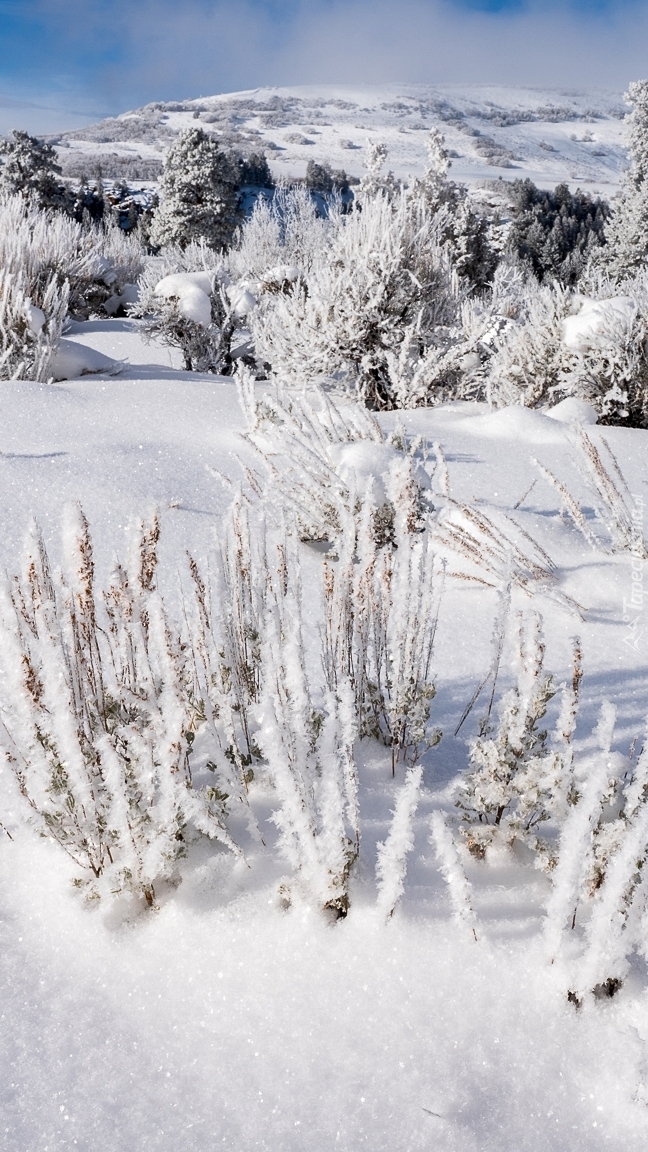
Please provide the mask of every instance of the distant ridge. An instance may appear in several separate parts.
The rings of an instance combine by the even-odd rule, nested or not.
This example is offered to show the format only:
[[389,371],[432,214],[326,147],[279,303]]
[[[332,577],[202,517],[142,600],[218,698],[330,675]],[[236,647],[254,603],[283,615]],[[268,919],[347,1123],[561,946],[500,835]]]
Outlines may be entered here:
[[303,175],[308,159],[326,160],[352,174],[361,174],[363,149],[368,139],[383,139],[389,150],[388,166],[400,177],[421,172],[425,157],[425,133],[434,126],[444,132],[452,157],[452,176],[473,185],[499,177],[509,179],[530,177],[539,186],[551,187],[562,182],[610,197],[617,190],[626,161],[623,118],[626,110],[620,92],[585,89],[576,90],[491,86],[391,84],[379,87],[315,86],[264,88],[176,102],[158,102],[55,137],[64,170],[76,175],[84,165],[120,166],[142,175],[135,178],[155,179],[168,146],[178,132],[198,122],[244,152],[265,150],[276,177]]

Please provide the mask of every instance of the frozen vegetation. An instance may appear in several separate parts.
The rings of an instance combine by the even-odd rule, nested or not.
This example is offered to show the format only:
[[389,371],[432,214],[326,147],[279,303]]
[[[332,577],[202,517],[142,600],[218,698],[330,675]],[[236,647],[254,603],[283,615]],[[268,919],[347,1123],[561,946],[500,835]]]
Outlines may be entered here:
[[[630,87],[629,166],[619,199],[608,204],[561,185],[550,195],[518,182],[513,221],[485,209],[454,176],[450,147],[428,114],[460,132],[469,113],[437,95],[415,111],[426,132],[426,163],[406,181],[389,169],[390,148],[374,139],[352,196],[322,153],[301,182],[269,188],[258,152],[255,207],[243,212],[240,162],[217,115],[261,115],[257,96],[149,109],[95,129],[112,148],[148,126],[171,137],[157,202],[129,221],[77,207],[52,149],[17,133],[4,146],[0,178],[0,325],[2,578],[0,582],[0,906],[3,922],[2,1129],[8,1150],[149,1149],[385,1150],[640,1152],[648,1135],[648,701],[645,652],[646,440],[648,433],[648,81]],[[598,105],[488,107],[491,129],[603,116]],[[316,138],[319,108],[303,94],[262,101],[268,129],[301,126],[304,140]],[[395,99],[386,111],[410,125],[411,106]],[[163,119],[193,110],[178,136]],[[330,107],[369,114],[338,95]]]

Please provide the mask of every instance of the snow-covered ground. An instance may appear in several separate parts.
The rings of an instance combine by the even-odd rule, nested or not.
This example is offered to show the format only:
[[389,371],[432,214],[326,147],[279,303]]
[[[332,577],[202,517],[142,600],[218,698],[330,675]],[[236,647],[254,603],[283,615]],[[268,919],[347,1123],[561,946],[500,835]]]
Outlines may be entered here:
[[421,173],[425,159],[425,132],[435,126],[443,132],[453,156],[452,176],[471,185],[496,179],[530,178],[540,187],[552,187],[561,182],[609,197],[617,190],[626,161],[623,116],[626,110],[621,93],[597,90],[560,90],[478,85],[391,84],[380,87],[315,86],[264,88],[166,104],[154,104],[58,137],[63,162],[84,154],[159,159],[179,131],[198,124],[221,134],[244,151],[266,150],[275,177],[303,176],[308,160],[327,161],[353,175],[362,175],[362,153],[368,140],[383,140],[389,148],[389,165],[399,177]]
[[[552,964],[541,935],[549,881],[521,857],[471,865],[478,939],[451,920],[447,890],[429,840],[431,810],[449,807],[446,786],[467,761],[466,739],[475,734],[475,712],[456,739],[451,733],[489,663],[496,595],[493,589],[448,576],[434,658],[437,688],[432,714],[445,736],[428,755],[403,899],[388,925],[377,915],[374,870],[377,841],[384,840],[401,777],[393,781],[383,749],[367,743],[360,762],[362,847],[348,917],[334,925],[299,903],[285,911],[277,894],[284,867],[273,853],[272,799],[260,790],[253,799],[268,847],[246,845],[247,865],[209,844],[195,847],[184,864],[182,885],[161,895],[159,912],[132,914],[125,905],[89,907],[71,885],[69,861],[58,846],[26,830],[14,809],[0,815],[13,840],[0,832],[0,893],[2,996],[0,1127],[7,1152],[268,1150],[282,1152],[446,1150],[450,1152],[641,1152],[648,1137],[648,1004],[645,966],[637,960],[616,997],[576,1009],[566,1001],[568,955]],[[53,385],[3,381],[0,441],[0,520],[3,566],[14,573],[30,516],[36,515],[55,559],[63,504],[80,499],[91,524],[100,579],[105,580],[114,552],[124,554],[128,518],[156,505],[162,520],[161,568],[170,600],[185,548],[205,556],[231,497],[212,469],[238,481],[253,458],[233,380],[181,372],[173,352],[141,342],[136,321],[107,320],[74,325],[67,338],[126,362],[120,376],[89,376]],[[546,623],[546,666],[563,682],[570,674],[570,637],[582,636],[584,673],[578,747],[589,747],[599,703],[607,697],[620,711],[614,746],[623,753],[646,726],[648,683],[641,609],[634,633],[627,619],[632,580],[631,556],[595,552],[559,513],[559,498],[530,461],[533,456],[567,482],[593,525],[592,496],[577,470],[570,424],[521,407],[492,413],[478,404],[402,413],[406,430],[441,442],[447,457],[451,493],[503,525],[508,514],[543,547],[557,565],[557,588],[582,605],[582,616],[548,592],[533,598]],[[595,444],[604,434],[620,461],[632,493],[646,497],[646,431],[590,428]],[[305,600],[316,603],[322,555],[304,544]],[[520,591],[514,607],[529,604]]]

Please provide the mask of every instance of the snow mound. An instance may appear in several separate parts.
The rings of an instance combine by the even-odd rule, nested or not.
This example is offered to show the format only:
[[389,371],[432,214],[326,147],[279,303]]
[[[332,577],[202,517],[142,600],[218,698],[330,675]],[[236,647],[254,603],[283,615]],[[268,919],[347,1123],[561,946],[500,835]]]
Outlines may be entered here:
[[232,285],[226,289],[227,294],[234,314],[240,317],[246,316],[253,311],[257,304],[256,298],[248,288],[242,285]]
[[88,374],[99,373],[108,373],[113,375],[121,371],[122,366],[119,362],[94,349],[70,340],[62,339],[53,360],[51,371],[54,380],[59,381],[75,379]]
[[46,321],[46,317],[44,311],[30,303],[27,306],[27,315],[29,327],[34,334],[38,334],[42,329]]
[[503,408],[486,415],[476,415],[470,419],[462,419],[461,424],[462,430],[489,438],[522,441],[529,443],[555,443],[563,438],[564,434],[560,427],[560,422],[539,411],[516,405]]
[[631,297],[619,296],[604,300],[595,300],[584,297],[577,297],[575,302],[580,302],[579,311],[574,315],[567,317],[563,322],[563,340],[566,346],[576,351],[585,351],[596,343],[598,337],[612,331],[617,339],[621,333],[629,331],[636,314],[636,303]]
[[[378,505],[386,503],[388,499],[388,480],[390,471],[404,460],[403,454],[389,444],[365,440],[333,445],[329,453],[334,469],[342,481],[359,495],[365,495],[372,491]],[[415,481],[422,490],[430,487],[430,478],[422,465],[414,465],[413,472]]]
[[593,425],[597,423],[598,417],[595,408],[588,402],[573,397],[569,397],[552,407],[544,411],[544,415],[552,419],[563,422]]
[[214,278],[212,272],[196,272],[174,273],[163,278],[156,286],[154,291],[155,295],[168,299],[178,299],[179,314],[205,328],[211,325],[211,302],[210,297],[213,290]]

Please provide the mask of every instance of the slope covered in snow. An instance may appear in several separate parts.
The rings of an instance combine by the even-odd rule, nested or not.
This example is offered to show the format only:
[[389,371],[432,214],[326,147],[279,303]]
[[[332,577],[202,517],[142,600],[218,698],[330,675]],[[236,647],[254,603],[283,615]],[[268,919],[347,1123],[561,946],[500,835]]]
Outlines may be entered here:
[[[0,836],[0,916],[2,920],[2,1130],[6,1152],[123,1149],[169,1152],[257,1149],[278,1152],[445,1150],[459,1152],[642,1152],[648,1133],[648,1016],[645,964],[636,957],[618,995],[575,1008],[565,997],[578,956],[577,931],[553,963],[543,932],[550,884],[525,851],[468,864],[477,937],[455,920],[429,830],[432,810],[454,811],[448,784],[464,766],[484,700],[454,737],[462,712],[490,664],[498,593],[487,581],[461,578],[456,558],[448,567],[435,648],[433,718],[445,735],[424,758],[423,784],[402,901],[387,924],[376,907],[375,860],[403,781],[402,766],[392,779],[387,750],[366,740],[359,751],[361,844],[348,917],[333,925],[298,898],[286,910],[279,887],[287,869],[276,855],[275,796],[262,782],[252,782],[250,794],[265,844],[243,838],[245,862],[206,842],[195,843],[181,866],[182,884],[159,890],[159,911],[149,912],[127,899],[88,905],[70,883],[74,868],[60,846],[26,828],[5,765]],[[202,559],[221,535],[224,514],[246,465],[258,469],[232,379],[181,372],[174,352],[141,342],[137,321],[109,320],[74,324],[67,339],[124,362],[119,377],[96,375],[53,385],[3,381],[0,441],[0,519],[3,568],[17,572],[29,518],[37,516],[54,561],[58,563],[62,505],[80,499],[92,525],[99,581],[105,583],[115,553],[124,557],[128,520],[155,505],[161,513],[161,579],[170,607],[181,612],[176,583],[188,549]],[[514,588],[512,613],[531,604],[545,616],[546,665],[562,683],[571,675],[571,637],[582,637],[584,677],[577,743],[578,755],[594,748],[592,730],[604,697],[619,709],[614,751],[625,754],[644,729],[648,703],[642,608],[629,615],[634,573],[629,553],[613,554],[574,451],[573,409],[552,414],[511,407],[490,413],[485,405],[459,404],[399,414],[407,434],[444,445],[449,483],[435,474],[433,500],[441,509],[454,499],[512,533],[527,550],[532,536],[556,570],[532,598]],[[592,442],[601,447],[603,434],[620,460],[632,493],[645,498],[645,430],[590,427]],[[318,545],[299,545],[309,634],[316,634],[323,557]],[[566,481],[602,546],[593,550],[562,513],[560,495],[540,474],[532,458]],[[510,686],[508,645],[501,679]],[[380,417],[386,430],[400,417]]]
[[173,103],[157,103],[58,137],[63,169],[76,170],[92,157],[123,157],[135,162],[159,163],[176,133],[199,122],[244,151],[266,150],[275,177],[303,176],[308,160],[327,161],[353,175],[361,175],[362,152],[368,140],[383,140],[389,148],[389,166],[401,177],[421,172],[425,157],[425,132],[435,126],[444,133],[453,158],[453,177],[471,184],[494,179],[530,178],[541,187],[552,187],[561,182],[611,196],[618,186],[625,163],[623,117],[626,110],[620,92],[553,90],[488,86],[392,84],[381,87],[314,86],[258,89]]

